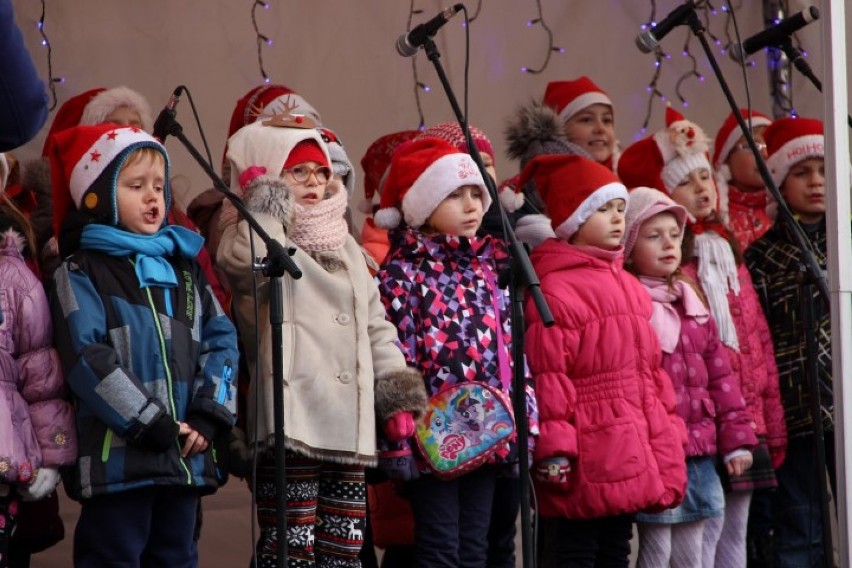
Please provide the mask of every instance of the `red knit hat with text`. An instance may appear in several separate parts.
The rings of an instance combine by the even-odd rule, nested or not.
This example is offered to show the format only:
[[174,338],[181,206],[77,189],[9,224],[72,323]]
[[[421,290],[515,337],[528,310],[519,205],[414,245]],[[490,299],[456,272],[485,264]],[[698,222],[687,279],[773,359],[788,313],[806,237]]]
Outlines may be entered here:
[[602,104],[613,107],[613,103],[607,94],[588,77],[583,76],[571,81],[555,81],[548,83],[543,100],[544,104],[558,113],[558,117],[563,124],[575,114],[585,108],[594,104]]
[[610,169],[590,159],[575,155],[542,155],[531,159],[522,172],[519,183],[522,187],[529,179],[534,181],[537,189],[546,206],[556,236],[568,241],[597,209],[609,201],[616,199],[628,200],[628,190]]
[[160,142],[144,131],[135,127],[119,127],[110,123],[104,124],[79,126],[63,130],[55,135],[50,154],[54,212],[53,222],[55,234],[59,235],[63,220],[71,208],[72,201],[76,208],[107,224],[116,225],[119,221],[115,193],[117,178],[122,167],[131,153],[142,148],[153,148],[163,156],[165,164],[165,185],[164,196],[166,211],[170,207],[169,160],[165,149]]
[[[458,122],[451,121],[438,124],[425,130],[420,137],[433,137],[445,140],[462,152],[469,153],[467,143]],[[519,187],[503,186],[498,191],[500,202],[505,210],[509,212],[517,211],[524,204],[524,195]],[[476,127],[469,125],[472,141],[479,151],[490,156],[496,166],[496,157],[491,143],[483,131]]]
[[824,126],[822,121],[816,119],[799,117],[797,118],[782,118],[775,121],[764,131],[764,136],[767,146],[768,157],[766,163],[775,184],[780,188],[792,167],[798,163],[809,158],[824,158]]
[[377,193],[381,194],[381,186],[386,174],[393,154],[400,145],[413,139],[421,133],[416,130],[405,130],[384,135],[375,140],[367,149],[360,162],[364,173],[364,194],[365,200],[361,211],[368,214],[372,212],[372,200]]
[[709,150],[708,140],[703,130],[696,124],[686,119],[674,109],[666,107],[666,127],[648,137],[634,143],[623,152],[618,163],[618,175],[627,187],[652,187],[671,194],[689,173],[702,167],[712,171],[707,154]]
[[398,226],[403,219],[408,226],[415,229],[421,227],[445,198],[458,188],[467,185],[476,185],[482,190],[483,212],[490,207],[491,199],[487,192],[483,179],[473,159],[444,140],[436,138],[421,138],[401,145],[393,155],[387,176],[382,189],[380,208],[374,215],[375,225],[388,229]]

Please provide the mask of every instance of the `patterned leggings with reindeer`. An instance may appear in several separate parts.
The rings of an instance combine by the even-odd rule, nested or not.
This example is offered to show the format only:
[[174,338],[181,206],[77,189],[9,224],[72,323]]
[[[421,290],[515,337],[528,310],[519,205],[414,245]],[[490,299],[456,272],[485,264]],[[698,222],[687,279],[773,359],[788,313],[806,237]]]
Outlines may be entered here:
[[[358,555],[363,543],[366,513],[366,491],[363,466],[336,464],[314,460],[288,451],[286,455],[287,524],[288,538],[288,568],[361,568]],[[258,462],[256,491],[257,513],[260,535],[256,547],[257,568],[274,567],[278,545],[276,530],[276,497],[274,467],[274,456],[268,452]]]

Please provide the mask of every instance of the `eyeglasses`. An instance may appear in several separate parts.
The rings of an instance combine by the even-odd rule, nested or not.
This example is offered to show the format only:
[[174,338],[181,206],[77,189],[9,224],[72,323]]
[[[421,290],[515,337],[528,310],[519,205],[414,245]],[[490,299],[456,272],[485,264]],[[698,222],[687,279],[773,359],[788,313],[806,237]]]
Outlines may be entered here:
[[319,166],[315,168],[312,168],[306,165],[297,165],[286,170],[293,178],[297,183],[306,183],[310,178],[313,175],[318,183],[322,184],[327,182],[332,175],[331,169],[326,166]]
[[[734,151],[742,151],[746,150],[750,151],[750,147],[747,142],[740,142],[734,146]],[[764,152],[767,150],[767,146],[765,142],[755,141],[755,144],[759,152]]]

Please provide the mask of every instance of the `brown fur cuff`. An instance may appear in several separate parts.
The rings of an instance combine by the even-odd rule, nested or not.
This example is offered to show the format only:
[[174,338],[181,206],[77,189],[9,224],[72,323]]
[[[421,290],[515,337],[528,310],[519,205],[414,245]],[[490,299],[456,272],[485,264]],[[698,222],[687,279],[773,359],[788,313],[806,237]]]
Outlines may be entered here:
[[294,209],[294,200],[291,190],[282,180],[265,176],[260,176],[251,181],[245,189],[244,198],[245,205],[248,211],[255,213],[264,213],[272,216],[281,222],[284,228],[285,232],[289,234],[292,224]]
[[381,425],[394,414],[401,411],[411,411],[414,415],[415,419],[419,418],[425,412],[427,399],[427,395],[422,374],[413,368],[406,367],[402,369],[382,373],[376,377],[375,386],[375,406],[378,419]]

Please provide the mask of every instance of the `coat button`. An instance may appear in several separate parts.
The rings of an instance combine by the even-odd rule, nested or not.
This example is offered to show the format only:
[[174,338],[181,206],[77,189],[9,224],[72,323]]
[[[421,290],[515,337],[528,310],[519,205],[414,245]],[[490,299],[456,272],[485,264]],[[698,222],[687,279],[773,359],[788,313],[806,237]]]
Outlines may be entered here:
[[341,383],[346,384],[350,383],[352,380],[352,375],[351,373],[347,371],[342,371],[344,372],[338,373],[338,379]]
[[343,314],[339,314],[336,318],[337,323],[341,325],[346,325],[350,322],[351,318],[348,314],[342,313]]

